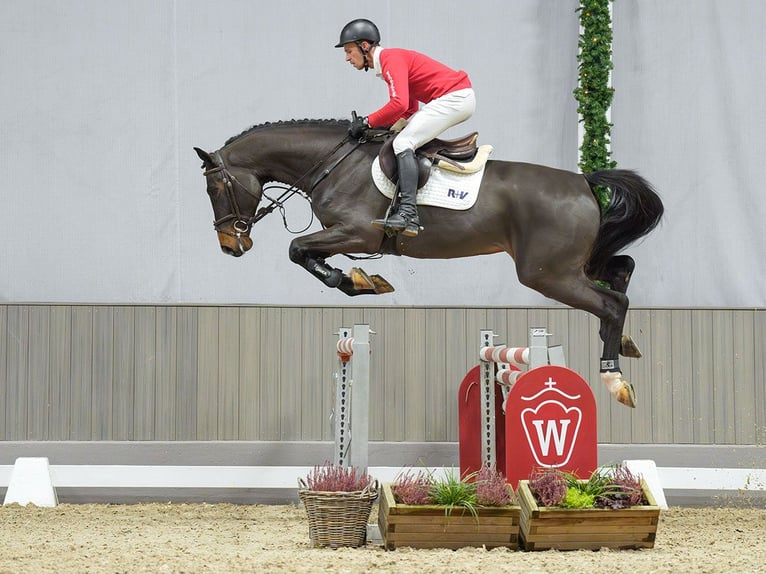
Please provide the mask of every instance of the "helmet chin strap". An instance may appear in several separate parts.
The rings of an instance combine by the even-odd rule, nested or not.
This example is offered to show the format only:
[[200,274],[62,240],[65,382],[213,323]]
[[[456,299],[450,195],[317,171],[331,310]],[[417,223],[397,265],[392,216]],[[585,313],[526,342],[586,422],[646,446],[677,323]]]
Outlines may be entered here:
[[356,40],[356,44],[363,56],[364,62],[364,71],[366,72],[370,69],[370,64],[368,60],[368,55],[372,47],[372,44],[366,51],[362,46],[361,41]]

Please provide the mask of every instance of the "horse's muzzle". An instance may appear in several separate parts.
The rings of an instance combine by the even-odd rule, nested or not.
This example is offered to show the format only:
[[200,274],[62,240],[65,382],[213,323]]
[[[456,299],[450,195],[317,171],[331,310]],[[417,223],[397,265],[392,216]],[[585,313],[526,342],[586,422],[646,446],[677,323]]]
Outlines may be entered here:
[[245,235],[239,235],[218,233],[220,248],[224,254],[230,255],[238,258],[251,249],[253,245],[252,239]]
[[244,251],[239,250],[235,250],[230,247],[221,245],[221,248],[222,252],[227,255],[230,255],[235,257],[239,257],[243,255]]

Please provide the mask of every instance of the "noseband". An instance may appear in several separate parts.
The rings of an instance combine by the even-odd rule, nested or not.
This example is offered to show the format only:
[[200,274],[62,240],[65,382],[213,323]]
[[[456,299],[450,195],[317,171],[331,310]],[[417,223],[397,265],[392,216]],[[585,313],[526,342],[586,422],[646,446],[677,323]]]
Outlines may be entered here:
[[[235,184],[260,201],[260,197],[256,195],[233,176],[226,167],[222,157],[219,152],[215,152],[215,157],[218,163],[217,166],[203,172],[204,177],[220,171],[225,192],[229,201],[231,209],[231,213],[214,221],[213,225],[216,232],[235,237],[240,241],[242,236],[248,234],[256,218],[255,214],[250,217],[243,216],[240,210],[234,191],[234,184]],[[227,223],[232,220],[234,221],[231,227],[234,231],[232,232],[222,228],[223,223]]]

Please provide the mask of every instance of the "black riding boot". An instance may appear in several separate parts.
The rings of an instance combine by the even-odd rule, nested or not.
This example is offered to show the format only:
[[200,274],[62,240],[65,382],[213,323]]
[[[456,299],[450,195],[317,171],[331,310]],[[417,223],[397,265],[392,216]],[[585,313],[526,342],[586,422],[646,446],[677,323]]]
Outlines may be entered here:
[[372,225],[386,231],[400,232],[404,235],[412,237],[419,235],[420,226],[416,203],[418,176],[418,166],[414,150],[408,149],[397,155],[399,186],[399,207],[397,212],[386,219],[379,219],[373,220]]

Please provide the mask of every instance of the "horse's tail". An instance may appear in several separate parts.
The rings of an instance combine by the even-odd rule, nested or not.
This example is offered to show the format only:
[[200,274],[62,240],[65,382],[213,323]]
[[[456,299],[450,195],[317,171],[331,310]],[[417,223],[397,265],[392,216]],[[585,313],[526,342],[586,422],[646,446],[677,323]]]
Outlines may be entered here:
[[599,231],[593,246],[589,260],[586,266],[586,273],[593,278],[597,277],[612,257],[635,241],[651,232],[658,224],[664,212],[664,208],[661,199],[649,183],[635,172],[630,170],[612,169],[583,174],[591,187],[598,186],[608,187],[611,191],[611,200],[607,209],[602,218]]

